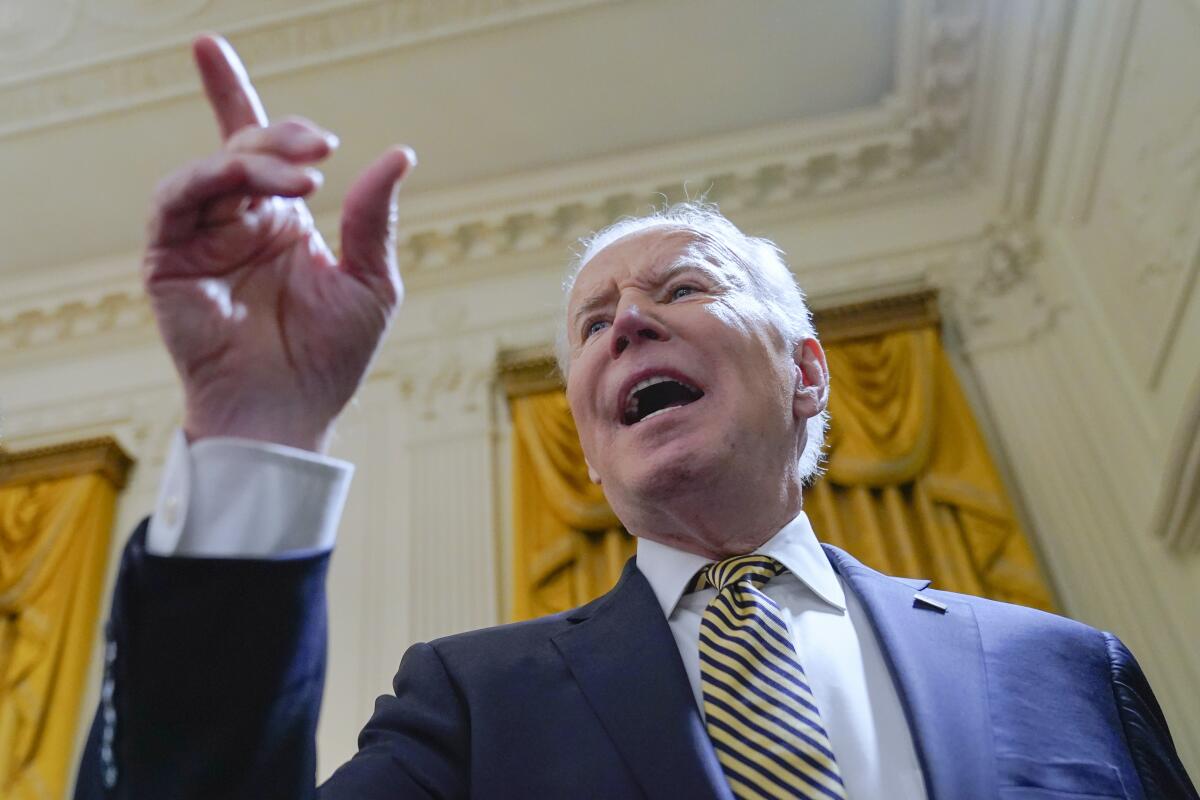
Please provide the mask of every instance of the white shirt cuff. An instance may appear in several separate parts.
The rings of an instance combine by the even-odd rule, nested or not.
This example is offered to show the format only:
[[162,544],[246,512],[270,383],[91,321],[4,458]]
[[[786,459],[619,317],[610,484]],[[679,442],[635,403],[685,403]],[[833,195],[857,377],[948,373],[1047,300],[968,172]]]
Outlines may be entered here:
[[208,438],[189,445],[181,429],[172,439],[156,506],[147,531],[146,551],[162,556],[265,558],[331,550],[353,473],[353,464],[288,446],[235,438]]

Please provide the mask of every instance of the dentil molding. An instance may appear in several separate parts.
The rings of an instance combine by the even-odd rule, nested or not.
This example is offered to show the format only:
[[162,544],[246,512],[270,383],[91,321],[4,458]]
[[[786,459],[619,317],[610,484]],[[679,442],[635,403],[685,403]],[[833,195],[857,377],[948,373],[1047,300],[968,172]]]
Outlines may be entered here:
[[[414,289],[471,279],[480,275],[526,270],[534,253],[558,257],[581,236],[624,216],[702,193],[729,214],[766,208],[792,209],[798,216],[959,187],[968,166],[965,144],[975,95],[984,24],[988,4],[982,0],[943,2],[909,0],[903,4],[896,90],[876,107],[825,120],[806,121],[748,131],[571,166],[555,171],[410,199],[397,252],[406,283]],[[498,22],[522,14],[547,13],[601,0],[520,0],[437,3],[414,0],[347,3],[336,9],[233,35],[237,48],[259,64],[277,56],[277,69],[291,68],[289,59],[303,49],[306,58],[340,58],[338,46],[368,47],[374,28],[404,27],[407,36],[432,36]],[[138,290],[124,277],[118,283],[95,284],[48,305],[43,296],[25,305],[16,297],[0,303],[0,360],[50,344],[101,340],[106,333],[151,330],[150,309]],[[337,34],[316,36],[315,56],[306,37],[283,32],[290,25],[333,25]],[[175,91],[171,69],[164,68],[155,91]],[[246,44],[255,36],[264,36],[261,53]],[[190,64],[177,67],[191,79]]]
[[[897,295],[931,289],[938,291],[943,318],[961,332],[966,349],[973,353],[1023,344],[1050,330],[1062,305],[1043,291],[1035,273],[1042,249],[1037,234],[1027,225],[999,221],[972,237],[909,253],[886,255],[825,270],[837,281],[820,280],[821,272],[804,276],[811,301],[820,308],[849,302],[878,304]],[[410,409],[414,436],[435,438],[487,428],[490,399],[503,376],[496,373],[503,354],[516,348],[537,346],[540,352],[553,337],[554,311],[547,309],[542,316],[499,321],[472,321],[466,310],[451,299],[427,315],[435,329],[420,325],[401,338],[392,337],[380,352],[367,383],[389,385],[397,402]],[[153,470],[161,459],[171,432],[179,425],[180,391],[173,381],[156,389],[73,397],[62,402],[3,411],[9,438],[18,432],[21,440],[9,446],[32,446],[69,435],[86,436],[114,429],[122,432],[136,458]],[[131,294],[122,300],[108,295],[102,308],[74,305],[71,314],[101,318],[109,326],[143,326],[146,339],[153,342],[148,308],[140,296]],[[842,284],[848,275],[856,275],[857,292],[848,292]],[[931,320],[939,317],[927,294],[921,296]],[[70,333],[66,328],[54,328],[43,320],[38,329]],[[129,313],[113,313],[122,303],[131,307]]]
[[0,359],[6,354],[30,353],[45,346],[91,339],[122,331],[147,331],[151,329],[153,318],[149,304],[138,287],[125,286],[109,290],[101,289],[90,296],[70,299],[56,305],[6,309],[0,312]]
[[453,279],[453,271],[467,272],[481,260],[522,262],[521,255],[550,248],[564,249],[583,235],[622,217],[702,194],[729,215],[765,207],[791,207],[800,215],[872,203],[901,194],[918,195],[961,184],[971,170],[966,145],[976,97],[986,9],[985,1],[929,2],[910,0],[902,4],[896,71],[896,90],[875,106],[823,120],[805,120],[593,161],[554,173],[450,191],[415,201],[409,217],[415,228],[398,246],[402,270],[419,287],[434,272],[434,283]]

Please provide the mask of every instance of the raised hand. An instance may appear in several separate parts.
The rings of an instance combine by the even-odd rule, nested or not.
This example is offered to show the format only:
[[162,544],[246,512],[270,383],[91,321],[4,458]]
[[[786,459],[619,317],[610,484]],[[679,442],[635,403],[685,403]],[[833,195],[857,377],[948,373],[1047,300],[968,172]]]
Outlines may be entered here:
[[363,171],[350,188],[343,204],[340,260],[334,257],[322,239],[302,198],[321,187],[321,175],[311,166],[325,159],[337,145],[336,137],[309,121],[293,117],[270,125],[236,52],[222,38],[207,36],[195,40],[194,56],[224,142],[219,152],[191,163],[163,180],[156,191],[149,224],[143,276],[162,335],[181,377],[186,397],[184,429],[191,440],[212,436],[239,436],[320,451],[324,449],[333,422],[357,389],[404,294],[394,254],[395,188],[415,164],[415,154],[406,147],[391,148]]

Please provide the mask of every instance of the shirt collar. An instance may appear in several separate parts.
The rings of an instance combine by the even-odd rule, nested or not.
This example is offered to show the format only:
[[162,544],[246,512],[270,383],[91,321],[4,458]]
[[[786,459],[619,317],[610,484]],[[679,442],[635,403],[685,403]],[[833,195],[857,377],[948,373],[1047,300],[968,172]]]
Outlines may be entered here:
[[[840,611],[845,611],[845,594],[835,572],[819,543],[806,514],[802,512],[754,552],[772,557],[781,563],[819,598]],[[701,568],[713,562],[704,556],[680,550],[651,540],[639,538],[637,544],[637,566],[647,579],[666,617],[670,618],[690,581]]]

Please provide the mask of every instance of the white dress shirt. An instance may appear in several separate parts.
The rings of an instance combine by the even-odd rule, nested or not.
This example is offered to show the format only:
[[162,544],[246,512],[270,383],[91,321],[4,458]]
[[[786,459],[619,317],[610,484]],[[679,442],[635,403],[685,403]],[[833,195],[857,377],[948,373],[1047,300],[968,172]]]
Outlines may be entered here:
[[[820,546],[803,512],[755,552],[774,557],[789,570],[769,582],[764,591],[780,607],[807,675],[851,800],[924,800],[927,796],[913,742],[896,689],[865,611],[854,595],[847,593]],[[331,549],[354,468],[349,463],[289,447],[237,439],[208,439],[189,445],[181,431],[173,438],[145,548],[157,556],[284,557]],[[716,592],[711,588],[685,596],[684,588],[708,559],[647,540],[637,541],[638,566],[648,580],[669,623],[697,703],[703,714],[698,643],[701,615]]]
[[156,505],[147,531],[146,548],[151,554],[202,557],[258,557],[289,556],[332,549],[353,472],[351,463],[287,446],[234,438],[208,438],[189,445],[182,431],[175,432],[164,468]]
[[[770,580],[762,591],[780,607],[781,615],[790,630],[799,660],[806,672],[850,800],[924,800],[927,796],[913,740],[893,681],[864,608],[852,593],[847,593],[816,538],[803,511],[755,552],[775,558],[789,571]],[[712,560],[645,539],[637,540],[637,564],[656,595],[678,647],[697,704],[703,714],[700,680],[699,634],[702,614],[717,592],[711,588],[689,594],[683,593],[697,572]]]

